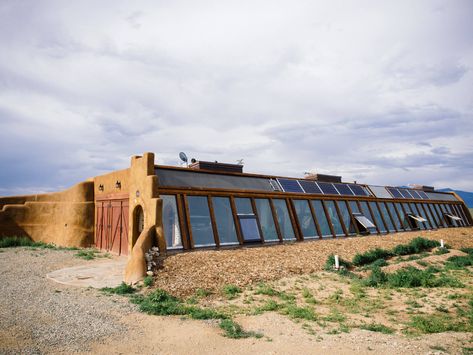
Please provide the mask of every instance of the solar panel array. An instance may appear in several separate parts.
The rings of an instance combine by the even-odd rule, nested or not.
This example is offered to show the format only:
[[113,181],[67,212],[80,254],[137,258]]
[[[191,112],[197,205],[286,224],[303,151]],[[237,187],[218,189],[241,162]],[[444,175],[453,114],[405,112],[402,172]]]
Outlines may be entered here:
[[319,182],[308,180],[300,180],[292,179],[278,178],[277,181],[281,187],[282,191],[295,193],[318,194],[344,195],[347,196],[368,196],[370,195],[362,186],[354,184],[329,183],[327,182]]
[[429,198],[425,192],[421,190],[419,190],[403,188],[387,187],[386,189],[389,191],[394,198],[407,199],[419,199],[428,200]]

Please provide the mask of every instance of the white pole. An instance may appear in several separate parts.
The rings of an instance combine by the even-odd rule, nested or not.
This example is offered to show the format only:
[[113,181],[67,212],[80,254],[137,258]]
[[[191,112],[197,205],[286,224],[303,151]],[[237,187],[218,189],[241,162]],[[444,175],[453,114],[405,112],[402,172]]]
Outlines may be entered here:
[[442,238],[440,242],[440,247],[443,248],[444,248],[444,242]]
[[337,255],[334,256],[335,262],[335,269],[337,269],[338,271],[339,267],[339,256]]

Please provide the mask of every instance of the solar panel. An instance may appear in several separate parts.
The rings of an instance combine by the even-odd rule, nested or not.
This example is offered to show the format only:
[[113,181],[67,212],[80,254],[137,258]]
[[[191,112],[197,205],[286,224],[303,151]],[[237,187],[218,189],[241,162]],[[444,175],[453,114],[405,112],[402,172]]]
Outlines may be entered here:
[[353,194],[352,190],[347,186],[349,185],[343,184],[334,184],[336,188],[342,196],[343,195],[348,195],[352,196]]
[[356,196],[365,196],[369,195],[367,193],[360,185],[350,184],[349,186]]
[[306,180],[298,180],[300,184],[305,192],[306,193],[322,194],[322,192],[318,186],[314,181]]
[[412,190],[408,190],[413,197],[417,199],[422,199],[420,195],[419,196],[418,191],[411,189]]
[[304,193],[304,192],[299,184],[297,180],[287,179],[277,179],[280,184],[285,192]]
[[319,187],[321,188],[324,194],[330,194],[339,195],[338,191],[335,188],[332,183],[320,182],[318,182]]
[[388,191],[392,194],[394,198],[403,198],[403,197],[399,191],[399,190],[395,188],[387,187]]
[[427,194],[423,191],[417,191],[417,193],[422,197],[420,198],[428,200],[429,198]]
[[398,189],[398,190],[402,196],[404,198],[408,199],[412,199],[413,197],[409,194],[408,190],[404,189]]

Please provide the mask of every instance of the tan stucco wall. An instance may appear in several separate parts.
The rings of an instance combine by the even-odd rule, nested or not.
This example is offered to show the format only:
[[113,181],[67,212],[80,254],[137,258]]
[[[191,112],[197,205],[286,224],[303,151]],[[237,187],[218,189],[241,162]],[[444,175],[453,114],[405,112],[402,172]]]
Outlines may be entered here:
[[[95,177],[93,178],[94,184],[94,192],[95,200],[103,198],[105,196],[119,194],[129,194],[130,188],[130,169],[123,169]],[[116,188],[116,183],[117,181],[121,183],[121,188]],[[101,184],[104,189],[100,192],[99,188]]]
[[92,181],[87,181],[76,185],[65,191],[47,194],[11,197],[0,199],[2,206],[0,213],[0,236],[26,236],[35,241],[41,241],[62,246],[88,246],[93,243],[94,213],[94,194]]

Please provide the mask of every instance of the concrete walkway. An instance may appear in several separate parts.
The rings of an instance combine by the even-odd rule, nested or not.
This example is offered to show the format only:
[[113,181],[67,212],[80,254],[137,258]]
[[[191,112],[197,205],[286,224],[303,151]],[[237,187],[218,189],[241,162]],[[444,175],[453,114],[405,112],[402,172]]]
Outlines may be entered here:
[[84,265],[57,270],[47,274],[46,277],[51,280],[63,284],[82,287],[104,288],[102,287],[115,287],[121,284],[124,278],[124,272],[127,260],[127,257],[117,257],[113,260],[101,261],[92,261]]

